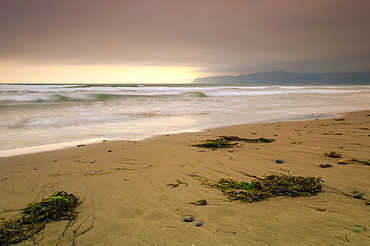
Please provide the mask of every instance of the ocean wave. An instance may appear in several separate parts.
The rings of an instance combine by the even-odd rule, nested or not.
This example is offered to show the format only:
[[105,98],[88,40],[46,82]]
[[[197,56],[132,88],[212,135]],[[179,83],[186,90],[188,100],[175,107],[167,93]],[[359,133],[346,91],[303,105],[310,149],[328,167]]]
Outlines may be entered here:
[[126,94],[100,93],[63,93],[59,94],[47,93],[36,93],[30,92],[32,93],[11,94],[5,95],[0,95],[0,103],[4,104],[11,103],[34,103],[57,102],[65,102],[102,101],[117,100],[127,98],[137,98],[141,97],[146,98],[166,98],[170,97],[189,98],[204,98],[208,96],[201,92],[195,92],[173,93],[136,93]]

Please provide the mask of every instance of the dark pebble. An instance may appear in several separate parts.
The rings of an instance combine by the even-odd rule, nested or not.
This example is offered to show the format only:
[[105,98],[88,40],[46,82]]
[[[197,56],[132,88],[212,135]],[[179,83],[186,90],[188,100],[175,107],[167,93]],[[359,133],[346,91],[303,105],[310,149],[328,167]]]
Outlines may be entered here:
[[285,162],[281,159],[278,159],[277,158],[276,163],[280,163],[278,164]]
[[357,194],[354,194],[354,197],[357,199],[361,199],[362,197],[363,196],[359,193],[355,193]]
[[197,152],[206,152],[204,150],[200,150]]
[[196,227],[197,225],[198,227],[204,225],[204,222],[203,221],[199,221],[196,223]]
[[194,221],[194,217],[192,216],[187,216],[182,220],[185,222],[190,222]]
[[112,152],[112,150],[108,150],[108,152]]
[[233,153],[234,151],[233,150],[229,150],[228,152]]

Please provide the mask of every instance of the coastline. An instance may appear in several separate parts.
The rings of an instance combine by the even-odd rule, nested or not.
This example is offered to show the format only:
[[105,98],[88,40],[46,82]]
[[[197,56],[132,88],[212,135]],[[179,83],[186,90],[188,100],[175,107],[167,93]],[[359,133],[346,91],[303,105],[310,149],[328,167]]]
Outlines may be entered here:
[[[9,149],[0,149],[0,158],[5,157],[15,156],[19,155],[32,154],[43,152],[53,151],[70,148],[83,145],[99,144],[103,141],[140,141],[163,135],[174,134],[179,134],[191,132],[199,132],[206,131],[209,129],[204,127],[200,127],[194,129],[188,128],[190,129],[175,130],[164,132],[150,133],[149,132],[147,136],[143,136],[131,139],[107,138],[100,137],[87,139],[73,140],[68,141],[64,142],[59,142],[47,144],[38,145],[34,145]],[[266,123],[277,122],[282,122],[299,121],[317,119],[327,119],[339,116],[342,114],[337,112],[332,114],[326,113],[321,113],[308,115],[297,117],[290,118],[272,119],[267,119],[259,121],[239,124],[239,125],[252,124]],[[211,128],[233,127],[233,125],[229,124],[227,125],[220,123],[220,126],[215,126]]]
[[[60,237],[67,223],[63,221],[46,225],[41,244],[55,243],[61,240],[59,245],[71,245],[74,231],[79,226],[81,232],[93,224],[94,228],[76,238],[78,245],[245,245],[307,245],[311,244],[362,245],[370,239],[370,225],[367,217],[369,206],[362,200],[341,195],[326,187],[317,196],[292,198],[278,197],[255,203],[228,202],[220,191],[205,186],[195,177],[200,176],[212,180],[228,178],[249,183],[252,179],[240,173],[243,172],[260,177],[265,174],[288,174],[300,176],[321,176],[326,185],[349,194],[355,189],[363,190],[368,200],[370,195],[369,166],[350,161],[347,165],[337,164],[338,159],[326,157],[324,153],[334,151],[342,154],[345,159],[370,160],[370,111],[344,113],[340,117],[315,120],[272,122],[237,125],[210,129],[200,132],[190,132],[157,136],[137,141],[109,141],[78,147],[0,158],[0,195],[2,199],[1,209],[13,209],[25,207],[29,202],[49,196],[54,192],[62,190],[75,193],[84,198],[82,205],[77,208],[81,218]],[[236,136],[247,138],[274,138],[274,143],[244,143],[240,148],[209,150],[190,146],[208,139],[214,139],[221,135]],[[197,221],[202,220],[205,224],[200,227],[181,221],[187,215],[193,215]],[[205,198],[209,204],[205,206],[197,206],[188,203]],[[368,228],[366,232],[357,233],[352,230],[358,225]],[[188,183],[174,188],[166,186],[177,181]],[[331,164],[333,168],[318,168],[319,164]],[[277,164],[275,159],[283,159],[285,163]],[[26,242],[19,245],[32,245]]]

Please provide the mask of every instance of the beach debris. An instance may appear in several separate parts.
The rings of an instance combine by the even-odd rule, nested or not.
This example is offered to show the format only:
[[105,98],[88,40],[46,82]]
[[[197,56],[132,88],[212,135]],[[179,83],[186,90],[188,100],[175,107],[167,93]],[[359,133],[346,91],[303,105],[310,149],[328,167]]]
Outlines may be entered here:
[[353,230],[354,232],[359,233],[367,231],[365,227],[361,226],[356,226]]
[[195,218],[192,216],[187,216],[182,220],[185,222],[193,222]]
[[351,161],[353,161],[367,165],[370,165],[370,160],[364,161],[365,160],[351,159]]
[[204,224],[204,222],[202,221],[198,221],[196,224],[197,227],[203,226]]
[[317,209],[315,210],[322,212],[326,211],[327,209],[328,208],[318,206],[314,208]]
[[238,200],[242,202],[254,202],[266,200],[271,197],[282,196],[296,197],[303,196],[311,196],[321,192],[322,188],[321,182],[322,182],[321,177],[312,177],[294,176],[282,174],[280,175],[266,175],[262,178],[258,178],[249,183],[247,182],[240,182],[229,179],[222,178],[217,182],[206,180],[202,182],[204,184],[218,189],[226,195],[227,195],[230,201]]
[[178,183],[174,184],[167,184],[167,186],[171,186],[171,188],[173,188],[177,187],[181,184],[185,184],[183,185],[188,186],[188,183],[180,181],[179,179],[176,179],[176,182]]
[[276,163],[280,164],[284,162],[282,159],[278,159],[277,158]]
[[195,147],[208,148],[224,148],[241,147],[240,143],[238,142],[249,143],[271,143],[275,141],[274,139],[261,138],[253,139],[242,138],[235,136],[219,136],[219,138],[212,140],[208,140],[204,141],[205,143],[193,145],[191,145]]
[[323,135],[344,135],[341,133],[337,133],[330,131],[327,133],[323,133]]
[[72,221],[78,218],[78,214],[75,210],[76,207],[82,203],[80,198],[72,193],[69,194],[64,191],[60,191],[45,199],[39,202],[32,202],[27,205],[27,207],[22,210],[22,214],[7,220],[2,218],[0,222],[0,245],[6,245],[15,244],[28,239],[36,240],[36,236],[44,229],[47,223],[63,220],[68,220]]
[[360,193],[356,193],[355,195],[354,193],[354,198],[358,199],[362,199],[362,195]]
[[150,166],[138,167],[134,168],[126,167],[121,167],[111,169],[113,170],[125,170],[132,171],[136,171],[141,173],[140,169],[148,169],[155,166],[152,165],[148,165]]
[[208,203],[205,199],[201,199],[195,202],[191,202],[188,204],[194,204],[198,206],[204,206],[208,204]]
[[330,164],[320,164],[319,167],[323,168],[327,168],[334,167]]
[[324,153],[325,156],[333,158],[340,158],[341,156],[342,155],[334,151],[329,152],[331,153]]
[[345,159],[341,159],[340,161],[339,159],[337,163],[340,164],[348,164],[349,162],[349,160]]

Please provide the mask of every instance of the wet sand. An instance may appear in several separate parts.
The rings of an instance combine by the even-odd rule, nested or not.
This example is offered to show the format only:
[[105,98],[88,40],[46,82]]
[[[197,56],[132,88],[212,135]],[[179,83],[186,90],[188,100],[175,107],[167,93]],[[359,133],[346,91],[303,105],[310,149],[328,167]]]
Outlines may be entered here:
[[[353,161],[345,165],[337,164],[338,159],[328,157],[323,154],[333,151],[342,154],[345,159],[370,160],[370,110],[344,114],[336,118],[315,120],[237,125],[198,132],[159,136],[140,141],[111,141],[54,151],[0,158],[0,208],[8,210],[25,207],[29,202],[47,197],[58,191],[72,192],[84,198],[84,202],[77,208],[80,216],[76,222],[62,234],[68,222],[64,221],[48,224],[40,237],[40,245],[72,245],[73,231],[77,230],[76,245],[264,245],[366,245],[370,240],[370,206],[363,200],[340,194],[329,187],[351,195],[353,190],[360,189],[366,194],[362,197],[370,200],[370,166]],[[201,184],[201,176],[211,180],[229,178],[239,181],[251,182],[252,178],[245,176],[242,172],[261,177],[266,174],[290,174],[294,176],[321,176],[324,183],[323,192],[311,197],[278,197],[255,203],[230,202],[220,191]],[[191,146],[207,139],[214,139],[222,135],[232,135],[245,138],[274,138],[274,143],[246,143],[231,149],[202,149]],[[199,206],[189,203],[205,198],[209,205]],[[352,231],[359,224],[368,230],[360,233]],[[183,218],[189,215],[196,217],[194,222],[184,222]],[[320,168],[319,164],[332,164],[332,168]],[[184,182],[173,188],[167,185],[177,183],[177,180]],[[195,226],[197,221],[205,221],[202,227]],[[18,245],[33,245],[29,240]],[[277,164],[275,159],[282,159],[285,163]],[[93,227],[81,235],[89,226]]]

